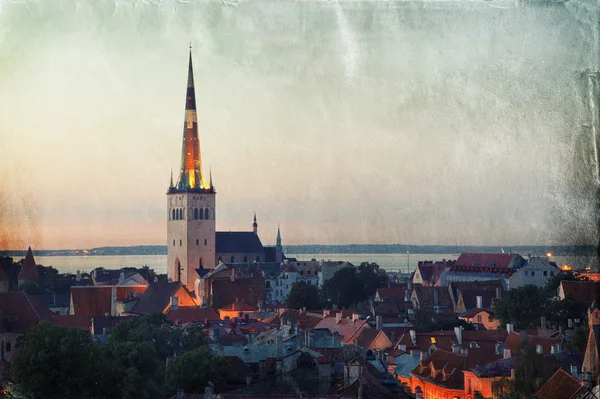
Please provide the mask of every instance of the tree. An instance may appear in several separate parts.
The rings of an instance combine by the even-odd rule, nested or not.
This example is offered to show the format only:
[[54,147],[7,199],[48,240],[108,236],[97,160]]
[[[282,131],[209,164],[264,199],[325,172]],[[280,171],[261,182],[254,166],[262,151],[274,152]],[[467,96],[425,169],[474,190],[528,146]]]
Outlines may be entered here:
[[16,384],[10,388],[14,396],[20,395],[30,398],[63,398],[86,397],[94,396],[92,391],[95,383],[94,368],[94,359],[91,355],[92,344],[88,333],[80,329],[56,326],[44,321],[27,332],[22,348],[11,366],[11,378]]
[[151,314],[134,318],[120,323],[113,328],[109,340],[110,343],[140,342],[151,342],[155,348],[158,358],[164,361],[168,356],[172,356],[176,352],[180,350],[179,345],[180,341],[176,335],[181,334],[175,329],[169,328],[172,324],[163,313],[153,313]]
[[413,326],[417,332],[425,332],[445,330],[453,330],[454,327],[463,327],[464,330],[474,330],[475,328],[473,324],[454,316],[449,317],[446,315],[437,315],[433,312],[421,309],[417,309],[414,311]]
[[567,327],[568,325],[568,319],[578,319],[582,320],[586,317],[588,305],[584,302],[575,298],[570,294],[562,300],[551,300],[548,305],[545,314],[548,321],[552,324],[556,324],[560,326]]
[[573,335],[572,348],[581,354],[584,354],[586,349],[587,344],[589,335],[589,326],[585,323],[575,328]]
[[97,374],[100,379],[97,394],[107,397],[134,398],[152,398],[164,396],[165,392],[164,381],[165,371],[163,362],[158,359],[154,346],[149,342],[128,342],[120,343],[111,342],[98,345],[95,352]]
[[364,262],[358,268],[350,267],[346,267],[337,271],[332,278],[326,281],[323,285],[323,295],[325,300],[342,307],[347,308],[353,305],[366,300],[375,295],[375,290],[386,283],[388,279],[386,273],[375,263]]
[[285,301],[285,306],[296,309],[300,309],[304,307],[308,309],[319,309],[321,306],[321,302],[319,296],[319,292],[316,286],[307,283],[303,281],[294,284],[293,285]]
[[495,316],[500,319],[502,324],[513,323],[515,329],[523,329],[534,328],[539,325],[541,316],[544,315],[548,302],[546,297],[540,289],[532,285],[526,285],[521,287],[510,290],[503,299],[494,303],[494,308]]
[[218,387],[225,383],[228,375],[229,365],[223,357],[216,356],[212,354],[207,350],[203,348],[199,348],[184,353],[183,355],[176,357],[170,361],[167,367],[167,383],[171,390],[183,389],[186,392],[202,393],[210,380]]

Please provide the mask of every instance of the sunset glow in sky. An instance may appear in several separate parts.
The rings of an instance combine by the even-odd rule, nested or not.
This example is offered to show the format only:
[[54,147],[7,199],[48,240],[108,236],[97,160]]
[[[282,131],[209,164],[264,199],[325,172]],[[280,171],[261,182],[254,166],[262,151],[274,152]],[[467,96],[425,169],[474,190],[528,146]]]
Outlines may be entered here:
[[164,244],[166,240],[166,194],[172,168],[176,177],[180,161],[189,41],[193,47],[197,110],[204,174],[212,173],[217,195],[217,230],[250,230],[255,211],[263,244],[274,244],[278,224],[285,244],[375,243],[505,245],[535,245],[597,242],[591,205],[577,196],[579,188],[572,180],[578,157],[576,143],[589,120],[580,76],[585,69],[599,69],[598,27],[580,15],[580,0],[544,5],[507,3],[496,8],[485,2],[402,2],[240,1],[237,7],[214,1],[184,3],[175,0],[124,2],[0,2],[0,139],[3,154],[0,171],[0,249],[21,249],[30,244],[37,249],[88,248],[106,245]]

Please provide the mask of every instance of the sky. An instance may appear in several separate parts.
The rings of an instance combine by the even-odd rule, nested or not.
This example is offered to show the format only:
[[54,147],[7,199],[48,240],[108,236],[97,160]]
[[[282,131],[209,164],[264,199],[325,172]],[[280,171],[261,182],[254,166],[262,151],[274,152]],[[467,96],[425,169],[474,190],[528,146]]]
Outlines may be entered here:
[[458,245],[522,245],[587,244],[599,242],[592,199],[598,184],[593,142],[592,121],[583,71],[599,69],[600,6],[596,0],[527,4],[511,2],[263,1],[28,1],[0,2],[0,249],[47,249],[90,248],[107,245],[166,244],[166,194],[172,168],[177,178],[183,129],[188,49],[192,45],[203,173],[211,171],[217,194],[217,230],[251,230],[252,216],[256,211],[262,243],[273,244],[280,225],[284,244],[388,243]]

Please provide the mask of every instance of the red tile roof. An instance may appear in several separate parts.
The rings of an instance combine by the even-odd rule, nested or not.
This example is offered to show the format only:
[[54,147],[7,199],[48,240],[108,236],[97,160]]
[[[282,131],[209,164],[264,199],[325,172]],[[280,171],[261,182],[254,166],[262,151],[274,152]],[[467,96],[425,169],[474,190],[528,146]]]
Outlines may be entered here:
[[228,311],[248,311],[250,312],[255,311],[258,309],[256,307],[247,303],[239,302],[235,302],[228,305],[219,308],[219,310]]
[[36,267],[35,261],[32,252],[31,247],[29,247],[26,255],[21,267],[18,277],[18,281],[27,280],[36,280],[38,277],[38,273]]
[[22,334],[32,327],[45,320],[51,321],[53,314],[50,310],[43,306],[40,302],[23,292],[4,292],[0,294],[0,318],[3,322],[0,325],[0,333],[15,333]]
[[568,399],[572,398],[582,390],[584,389],[581,383],[575,378],[561,368],[556,371],[556,372],[540,389],[536,394],[537,399]]
[[527,337],[528,344],[534,348],[536,348],[540,343],[542,346],[544,354],[550,354],[552,345],[558,344],[562,344],[564,340],[564,336],[554,337],[549,337],[534,335],[529,334],[525,335],[521,333],[513,331],[508,336],[505,341],[505,347],[511,351],[516,354],[520,347],[523,340]]
[[105,316],[106,313],[111,314],[112,300],[112,287],[108,286],[96,286],[76,287],[71,287],[71,304],[72,306],[71,313],[75,315],[84,315],[90,317],[98,317]]
[[178,310],[169,309],[166,314],[167,319],[175,323],[179,321],[179,323],[183,324],[191,322],[196,322],[208,320],[214,320],[219,318],[218,314],[212,309],[208,308],[203,308],[195,306],[184,306],[177,309]]
[[570,295],[577,299],[585,302],[590,306],[595,299],[597,302],[600,297],[600,282],[578,281],[568,281],[562,280],[561,285],[565,296]]
[[451,389],[463,389],[464,383],[463,370],[465,366],[465,358],[461,355],[450,352],[444,350],[438,349],[427,358],[420,363],[421,364],[411,371],[412,374],[420,379]]
[[494,268],[508,268],[514,259],[519,256],[518,254],[502,253],[462,253],[454,264],[454,267],[492,267],[491,265],[495,262]]
[[383,300],[398,299],[403,301],[404,299],[405,293],[405,289],[401,288],[381,288],[377,289],[376,294],[377,295]]
[[342,318],[339,322],[336,319],[336,317],[331,317],[329,316],[322,319],[314,328],[326,328],[332,332],[338,332],[342,338],[342,341],[346,343],[352,343],[354,339],[357,339],[360,332],[363,329],[367,326],[367,322],[364,320],[355,320]]

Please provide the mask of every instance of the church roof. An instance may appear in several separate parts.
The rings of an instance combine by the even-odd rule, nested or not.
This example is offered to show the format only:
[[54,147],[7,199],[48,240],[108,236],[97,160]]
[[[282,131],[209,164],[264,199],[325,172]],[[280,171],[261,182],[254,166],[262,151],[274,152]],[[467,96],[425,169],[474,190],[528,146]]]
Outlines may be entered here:
[[262,253],[264,249],[259,237],[253,232],[216,232],[216,251],[218,254],[241,253]]
[[36,280],[38,277],[38,273],[36,267],[35,261],[32,252],[31,247],[29,247],[26,255],[21,267],[18,277],[18,281],[25,280]]

